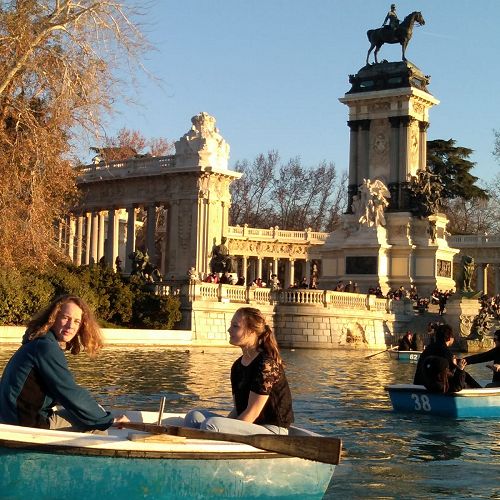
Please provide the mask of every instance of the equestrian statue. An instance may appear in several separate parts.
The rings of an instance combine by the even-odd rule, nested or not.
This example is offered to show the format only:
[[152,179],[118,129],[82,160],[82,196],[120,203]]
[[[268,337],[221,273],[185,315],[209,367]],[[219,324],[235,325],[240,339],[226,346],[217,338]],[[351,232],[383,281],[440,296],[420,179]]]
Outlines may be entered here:
[[[366,34],[371,45],[366,58],[366,65],[369,65],[369,55],[375,47],[374,55],[375,63],[378,63],[377,56],[381,46],[385,43],[393,44],[398,43],[402,45],[402,60],[406,62],[405,52],[408,44],[412,36],[414,22],[418,25],[424,25],[425,21],[421,12],[415,11],[410,14],[400,23],[395,12],[395,5],[391,4],[391,10],[387,15],[384,24],[381,28],[368,30]],[[390,25],[386,26],[385,24],[388,19]]]

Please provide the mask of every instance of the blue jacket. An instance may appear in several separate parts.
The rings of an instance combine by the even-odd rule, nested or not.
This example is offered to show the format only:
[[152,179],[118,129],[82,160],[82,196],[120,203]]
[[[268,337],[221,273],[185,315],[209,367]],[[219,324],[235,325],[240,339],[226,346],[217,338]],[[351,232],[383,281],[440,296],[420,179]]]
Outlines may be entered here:
[[85,429],[96,429],[105,430],[113,423],[113,416],[101,408],[88,391],[78,385],[69,369],[65,355],[59,345],[53,332],[49,331],[43,336],[23,344],[12,357],[5,368],[0,381],[0,423],[42,428],[49,428],[49,418],[52,412],[52,407],[56,404],[62,405],[69,413],[71,422]]

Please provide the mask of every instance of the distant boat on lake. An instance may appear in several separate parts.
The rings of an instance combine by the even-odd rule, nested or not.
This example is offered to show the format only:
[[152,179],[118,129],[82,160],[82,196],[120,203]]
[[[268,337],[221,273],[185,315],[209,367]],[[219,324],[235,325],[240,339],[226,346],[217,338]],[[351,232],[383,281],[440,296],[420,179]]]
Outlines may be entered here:
[[396,348],[395,349],[391,349],[387,351],[392,359],[404,362],[417,363],[422,351],[401,351]]
[[500,387],[494,388],[466,389],[450,394],[430,393],[424,386],[409,384],[394,384],[386,387],[395,411],[422,414],[435,415],[454,418],[484,417],[500,417]]

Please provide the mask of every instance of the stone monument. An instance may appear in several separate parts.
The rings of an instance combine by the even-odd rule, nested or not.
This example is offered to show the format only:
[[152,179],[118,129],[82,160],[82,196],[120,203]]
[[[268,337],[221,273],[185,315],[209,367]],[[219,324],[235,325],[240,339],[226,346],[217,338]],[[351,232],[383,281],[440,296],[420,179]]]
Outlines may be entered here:
[[430,78],[411,62],[405,60],[403,50],[403,61],[367,64],[349,78],[351,89],[339,100],[349,108],[350,147],[348,199],[348,209],[343,218],[341,227],[332,233],[321,250],[323,272],[321,288],[331,288],[340,280],[357,282],[362,293],[370,287],[380,286],[384,294],[391,288],[416,286],[419,294],[429,294],[435,288],[446,290],[455,288],[452,269],[453,257],[459,251],[448,246],[446,227],[448,221],[445,215],[439,212],[439,199],[434,196],[435,191],[432,177],[426,166],[427,130],[429,123],[429,109],[440,102],[428,91]]

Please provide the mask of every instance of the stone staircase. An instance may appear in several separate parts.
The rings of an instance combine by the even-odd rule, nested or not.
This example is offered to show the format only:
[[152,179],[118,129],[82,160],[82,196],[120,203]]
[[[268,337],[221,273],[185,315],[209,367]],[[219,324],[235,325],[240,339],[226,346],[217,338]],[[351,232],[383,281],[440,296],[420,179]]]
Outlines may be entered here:
[[[428,343],[427,334],[428,323],[442,323],[446,322],[446,313],[442,316],[438,314],[439,307],[438,305],[430,304],[427,311],[421,313],[415,310],[415,314],[411,321],[406,325],[406,329],[418,334],[425,344]],[[398,339],[406,332],[395,332],[395,343],[397,344]]]

